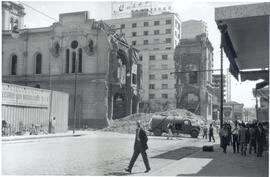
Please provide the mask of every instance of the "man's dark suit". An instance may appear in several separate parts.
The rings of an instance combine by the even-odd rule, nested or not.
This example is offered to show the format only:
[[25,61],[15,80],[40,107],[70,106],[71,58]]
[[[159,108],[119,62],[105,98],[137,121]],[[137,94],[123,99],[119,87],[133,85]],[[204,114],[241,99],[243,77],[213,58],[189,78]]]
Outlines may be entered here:
[[[148,139],[145,131],[141,128],[137,129],[136,128],[136,133],[134,147],[134,152],[128,167],[128,168],[131,172],[131,170],[139,154],[141,153],[146,169],[146,170],[150,170],[150,167],[146,152],[146,151],[148,148],[147,143]],[[138,132],[139,130],[139,133]],[[139,138],[138,136],[139,135]]]

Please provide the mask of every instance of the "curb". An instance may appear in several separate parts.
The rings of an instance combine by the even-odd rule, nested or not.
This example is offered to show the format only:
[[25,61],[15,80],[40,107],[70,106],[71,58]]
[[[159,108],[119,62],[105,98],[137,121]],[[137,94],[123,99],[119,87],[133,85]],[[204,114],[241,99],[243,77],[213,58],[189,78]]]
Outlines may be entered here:
[[33,134],[33,137],[25,137],[17,138],[3,139],[2,137],[2,142],[9,142],[16,141],[25,140],[29,140],[44,139],[57,138],[72,137],[84,136],[86,134],[76,134],[74,135],[63,135],[47,136],[41,136],[35,137]]

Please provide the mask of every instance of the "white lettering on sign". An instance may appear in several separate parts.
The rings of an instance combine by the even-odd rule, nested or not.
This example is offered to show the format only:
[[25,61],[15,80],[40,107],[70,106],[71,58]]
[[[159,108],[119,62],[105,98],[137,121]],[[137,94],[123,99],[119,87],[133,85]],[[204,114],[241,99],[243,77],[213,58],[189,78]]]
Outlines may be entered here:
[[49,107],[50,91],[43,90],[39,90],[34,88],[18,86],[14,85],[6,84],[2,84],[2,104],[7,105],[25,106],[34,107]]

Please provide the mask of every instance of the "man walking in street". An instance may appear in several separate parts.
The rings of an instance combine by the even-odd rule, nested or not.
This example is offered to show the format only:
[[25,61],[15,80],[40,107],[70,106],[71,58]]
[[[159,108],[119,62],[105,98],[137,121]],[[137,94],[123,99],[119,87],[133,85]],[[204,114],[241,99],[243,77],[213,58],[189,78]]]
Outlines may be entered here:
[[248,138],[248,132],[246,128],[244,123],[243,123],[241,124],[240,125],[239,135],[239,139],[241,150],[241,155],[247,156],[246,155],[247,146]]
[[209,141],[210,143],[212,138],[215,143],[215,139],[213,133],[213,129],[212,124],[210,124],[209,131]]
[[170,121],[167,126],[168,132],[167,139],[170,139],[171,137],[171,141],[173,139],[172,128],[173,130],[173,125]]
[[257,157],[262,157],[264,145],[265,145],[266,139],[265,131],[261,123],[259,123],[258,128],[256,130],[256,141],[258,146]]
[[146,169],[145,173],[149,172],[151,170],[147,156],[146,151],[148,148],[147,143],[148,139],[145,131],[141,128],[140,121],[138,121],[137,124],[136,134],[135,139],[134,150],[133,155],[130,161],[128,168],[127,168],[124,170],[130,173],[131,173],[133,166],[139,154],[141,154],[145,165]]
[[239,141],[238,137],[239,129],[237,121],[233,124],[235,125],[232,131],[232,139],[233,149],[233,153],[237,152],[236,151],[236,149],[238,154],[239,152]]
[[249,145],[249,154],[251,154],[252,148],[253,146],[254,148],[254,153],[256,153],[256,136],[255,127],[253,123],[250,127],[249,132],[250,136]]

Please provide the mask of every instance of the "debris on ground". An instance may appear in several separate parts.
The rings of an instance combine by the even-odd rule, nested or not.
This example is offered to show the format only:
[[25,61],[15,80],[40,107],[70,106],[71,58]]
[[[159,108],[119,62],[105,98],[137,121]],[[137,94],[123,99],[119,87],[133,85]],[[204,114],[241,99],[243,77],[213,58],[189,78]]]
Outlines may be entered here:
[[194,114],[187,110],[183,109],[174,109],[168,111],[152,113],[138,113],[130,115],[120,119],[113,120],[108,127],[104,128],[103,131],[108,131],[122,133],[127,133],[131,134],[135,133],[136,127],[136,123],[139,119],[141,122],[141,124],[144,129],[147,130],[149,129],[149,123],[151,119],[152,116],[159,115],[164,116],[168,116],[170,115],[180,119],[190,119],[192,123],[196,123],[203,126],[204,122],[202,120],[201,116]]

